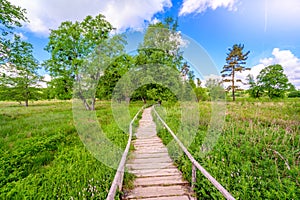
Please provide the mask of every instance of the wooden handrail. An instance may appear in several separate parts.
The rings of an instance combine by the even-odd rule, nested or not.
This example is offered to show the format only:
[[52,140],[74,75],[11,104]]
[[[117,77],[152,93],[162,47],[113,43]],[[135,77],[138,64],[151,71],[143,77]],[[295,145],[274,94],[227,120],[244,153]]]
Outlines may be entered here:
[[167,129],[174,139],[178,144],[189,159],[191,162],[193,166],[192,173],[192,185],[193,187],[196,181],[196,172],[195,167],[214,185],[223,195],[226,199],[231,200],[235,200],[235,199],[221,184],[204,169],[193,157],[183,144],[177,137],[174,133],[158,114],[154,106],[153,109],[159,120],[161,121],[165,128],[167,128]]
[[131,121],[129,127],[129,136],[127,144],[123,154],[120,162],[116,173],[108,194],[107,199],[108,200],[114,200],[115,194],[116,196],[117,188],[120,192],[122,189],[123,179],[124,175],[124,171],[126,159],[129,151],[132,138],[132,125],[141,111],[143,110],[145,106],[143,106],[137,113]]

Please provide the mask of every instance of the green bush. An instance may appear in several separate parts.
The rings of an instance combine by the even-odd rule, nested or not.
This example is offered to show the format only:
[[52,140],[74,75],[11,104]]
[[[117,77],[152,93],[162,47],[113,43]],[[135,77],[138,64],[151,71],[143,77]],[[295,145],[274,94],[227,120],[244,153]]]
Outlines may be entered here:
[[292,91],[288,93],[288,98],[293,98],[300,97],[300,90],[296,91]]

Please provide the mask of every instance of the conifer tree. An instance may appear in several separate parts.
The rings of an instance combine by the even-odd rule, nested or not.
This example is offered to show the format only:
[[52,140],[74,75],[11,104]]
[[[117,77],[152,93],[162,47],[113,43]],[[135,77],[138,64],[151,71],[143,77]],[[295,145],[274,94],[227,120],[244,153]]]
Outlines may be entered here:
[[240,87],[234,83],[239,82],[243,83],[241,79],[236,79],[236,72],[241,72],[245,70],[250,70],[242,65],[245,65],[250,51],[243,53],[244,47],[244,45],[239,44],[234,44],[232,48],[229,48],[229,53],[227,53],[226,62],[226,66],[225,64],[222,71],[221,71],[223,79],[222,82],[227,82],[232,83],[225,89],[228,91],[232,91],[233,102],[234,100],[235,102],[235,91]]

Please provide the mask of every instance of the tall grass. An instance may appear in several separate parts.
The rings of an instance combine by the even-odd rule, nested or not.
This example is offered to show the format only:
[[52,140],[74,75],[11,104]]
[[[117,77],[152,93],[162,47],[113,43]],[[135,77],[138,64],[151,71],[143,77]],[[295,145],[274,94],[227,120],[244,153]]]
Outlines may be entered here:
[[[237,199],[298,199],[300,196],[300,133],[300,102],[297,100],[293,101],[271,102],[231,102],[227,104],[225,123],[217,143],[211,151],[203,156],[201,145],[206,135],[207,128],[210,122],[211,104],[208,102],[200,102],[200,125],[193,143],[189,146],[189,150],[198,161],[202,165]],[[213,185],[204,177],[199,172],[195,190],[199,199],[217,199],[222,198],[221,194],[213,188]],[[164,111],[167,124],[175,131],[180,123],[180,111],[177,106],[171,106],[165,105]],[[191,165],[189,161],[184,155],[179,158],[175,158],[175,162],[182,171],[186,179],[191,181]],[[158,126],[159,130],[159,135],[167,145],[172,139],[166,130]],[[170,146],[169,150],[171,155],[175,148]]]
[[[92,156],[90,152],[86,150],[77,133],[73,123],[72,108],[72,103],[67,101],[35,102],[32,106],[25,108],[12,103],[0,102],[0,199],[105,199],[116,171],[110,167],[106,166]],[[124,149],[128,139],[128,135],[121,130],[116,123],[113,117],[110,102],[97,102],[96,112],[99,121],[109,137],[113,138],[112,142]],[[142,105],[138,103],[134,103],[129,106],[130,113],[133,117]],[[133,177],[126,174],[125,183],[129,182]]]

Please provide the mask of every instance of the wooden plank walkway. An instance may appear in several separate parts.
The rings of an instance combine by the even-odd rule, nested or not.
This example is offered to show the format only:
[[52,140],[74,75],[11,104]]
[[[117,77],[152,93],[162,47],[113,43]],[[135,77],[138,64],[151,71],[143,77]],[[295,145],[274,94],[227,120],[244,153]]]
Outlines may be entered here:
[[136,135],[137,139],[133,141],[135,151],[131,154],[127,163],[126,168],[137,177],[134,182],[134,189],[128,192],[124,198],[125,199],[166,200],[194,200],[193,193],[187,181],[183,180],[181,172],[176,168],[168,154],[167,148],[163,144],[160,138],[156,134],[156,126],[151,115],[151,108],[146,108],[143,113],[142,118],[139,123],[139,127]]

